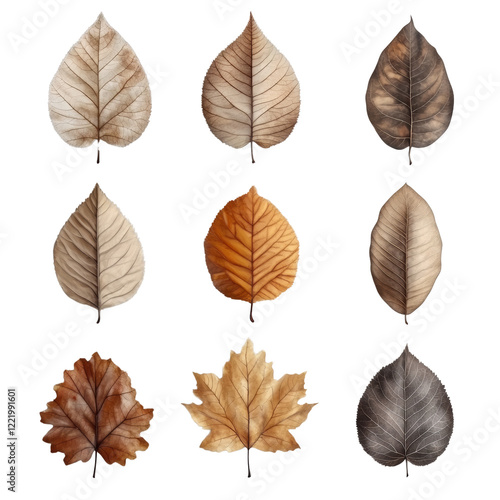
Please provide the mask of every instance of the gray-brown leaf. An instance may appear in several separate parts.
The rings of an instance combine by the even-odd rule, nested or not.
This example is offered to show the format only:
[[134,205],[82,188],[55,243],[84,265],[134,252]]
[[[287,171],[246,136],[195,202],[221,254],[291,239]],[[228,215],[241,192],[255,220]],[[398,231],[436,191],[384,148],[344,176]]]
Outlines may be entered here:
[[49,98],[49,111],[54,128],[64,141],[75,147],[88,147],[96,140],[123,147],[139,138],[148,124],[151,111],[151,94],[146,75],[136,55],[128,43],[107,22],[101,13],[96,21],[70,50],[62,62],[50,85]]
[[411,165],[411,147],[422,148],[434,143],[447,129],[451,120],[454,101],[453,91],[449,81],[443,61],[433,46],[428,43],[424,36],[416,30],[412,19],[384,50],[370,79],[366,95],[366,102],[369,119],[383,141],[392,148],[399,149],[409,148],[409,159]]
[[450,440],[453,429],[453,413],[451,404],[445,389],[436,375],[413,355],[407,346],[399,358],[378,372],[367,387],[359,403],[357,417],[358,438],[365,451],[380,464],[387,466],[396,466],[406,460],[406,472],[408,476],[408,462],[418,466],[428,465],[436,460],[445,450]]
[[289,62],[263,34],[251,14],[250,19],[243,33],[214,60],[208,71],[203,84],[202,107],[205,118],[213,134],[223,142],[235,148],[242,148],[250,142],[253,156],[253,142],[265,149],[282,142],[289,136],[297,121],[300,105],[300,96],[299,83]]
[[385,203],[380,212],[379,218],[372,232],[370,249],[371,271],[377,290],[386,303],[397,312],[406,316],[416,310],[428,296],[441,269],[441,259],[442,243],[432,210],[424,199],[406,184]]
[[134,296],[143,280],[144,272],[144,261],[142,247],[131,224],[122,214],[115,204],[111,202],[97,184],[92,193],[77,209],[62,228],[54,246],[54,264],[58,281],[66,294],[75,301],[98,309],[98,323],[100,322],[100,310],[124,303]]

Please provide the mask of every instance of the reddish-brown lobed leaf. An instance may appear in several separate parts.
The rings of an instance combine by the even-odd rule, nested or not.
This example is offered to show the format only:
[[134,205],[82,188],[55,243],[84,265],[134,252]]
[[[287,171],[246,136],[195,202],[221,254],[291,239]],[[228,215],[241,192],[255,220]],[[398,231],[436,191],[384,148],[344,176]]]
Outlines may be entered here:
[[61,452],[65,454],[64,463],[68,465],[80,461],[87,462],[94,452],[100,454],[108,464],[117,463],[124,466],[126,459],[136,459],[136,451],[145,451],[149,445],[139,434],[148,429],[153,415],[153,409],[144,409],[136,399],[136,391],[132,388],[129,376],[110,360],[102,360],[98,353],[94,353],[90,360],[80,359],[76,362],[73,370],[64,371],[64,382],[55,386],[56,398],[47,404],[47,409],[40,413],[42,422],[54,426],[44,437],[44,441],[51,444],[51,452]]

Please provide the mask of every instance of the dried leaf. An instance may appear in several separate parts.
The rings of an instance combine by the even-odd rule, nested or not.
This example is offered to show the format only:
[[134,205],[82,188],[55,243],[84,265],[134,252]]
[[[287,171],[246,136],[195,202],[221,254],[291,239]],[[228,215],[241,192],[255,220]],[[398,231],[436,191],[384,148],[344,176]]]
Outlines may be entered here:
[[453,429],[453,414],[450,401],[443,385],[434,373],[417,359],[406,347],[399,358],[379,371],[369,384],[359,403],[357,417],[357,426],[359,440],[365,451],[378,462],[387,466],[397,466],[405,460],[408,477],[408,461],[417,466],[427,465],[435,461],[445,450],[450,440]]
[[100,322],[100,310],[118,305],[127,301],[135,295],[143,279],[144,273],[144,261],[142,247],[130,222],[124,217],[115,204],[110,201],[97,184],[91,194],[76,210],[64,225],[54,245],[54,262],[57,278],[65,293],[75,301],[94,307],[98,312],[97,324]]
[[[151,94],[146,75],[136,55],[130,46],[117,31],[112,28],[101,13],[96,21],[70,50],[62,62],[50,85],[49,98],[49,111],[54,128],[64,141],[75,147],[88,147],[96,140],[123,147],[131,143],[140,137],[148,124],[151,111]],[[97,161],[99,164],[99,151]]]
[[153,409],[146,409],[135,399],[136,391],[132,388],[129,376],[110,360],[101,360],[99,353],[94,353],[90,360],[80,359],[74,364],[74,370],[64,371],[64,382],[56,385],[54,389],[57,394],[55,400],[47,404],[47,409],[41,412],[41,422],[53,426],[44,437],[43,441],[51,444],[51,453],[61,452],[65,454],[64,463],[70,465],[80,460],[86,463],[95,452],[94,472],[95,477],[98,452],[109,465],[116,462],[124,466],[126,459],[136,459],[136,451],[145,451],[149,445],[139,434],[148,429],[153,415]]
[[210,432],[200,445],[204,449],[217,452],[226,451],[231,452],[247,448],[248,477],[250,477],[249,453],[250,447],[265,451],[290,451],[300,447],[289,431],[298,427],[305,421],[314,404],[299,405],[298,401],[306,395],[304,387],[305,372],[301,374],[285,375],[278,380],[274,379],[272,364],[265,361],[265,352],[254,353],[252,341],[247,340],[240,354],[231,351],[230,360],[224,366],[223,375],[220,379],[214,374],[194,374],[198,387],[193,391],[203,404],[184,404],[196,423]]
[[224,295],[233,299],[243,300],[251,303],[250,318],[253,323],[252,311],[254,302],[275,299],[293,284],[297,269],[299,243],[291,226],[274,205],[257,194],[256,188],[252,187],[248,193],[228,203],[218,214],[213,223],[205,240],[206,263],[214,285]]
[[204,116],[213,134],[224,143],[235,148],[241,148],[250,143],[253,163],[253,142],[266,149],[285,140],[292,131],[297,121],[300,107],[300,96],[299,83],[289,62],[266,38],[257,25],[251,14],[250,20],[242,34],[230,45],[217,56],[208,71],[203,84],[202,105]]
[[441,269],[441,259],[442,243],[432,210],[424,199],[406,184],[385,203],[380,212],[379,218],[372,232],[370,249],[371,271],[377,290],[385,302],[397,312],[406,316],[416,310],[424,301],[430,292]]
[[436,50],[415,28],[412,19],[384,50],[370,79],[366,95],[366,102],[369,119],[383,141],[394,149],[404,149],[409,146],[409,160],[411,165],[411,147],[422,148],[434,143],[446,130],[450,123],[453,111],[454,97],[444,64]]

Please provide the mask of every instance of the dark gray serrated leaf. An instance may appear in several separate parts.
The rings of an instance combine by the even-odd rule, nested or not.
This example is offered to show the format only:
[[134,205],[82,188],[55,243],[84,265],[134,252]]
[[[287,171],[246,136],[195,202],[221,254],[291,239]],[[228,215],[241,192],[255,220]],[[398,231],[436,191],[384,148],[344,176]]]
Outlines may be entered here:
[[379,371],[369,384],[359,403],[357,417],[358,438],[365,451],[380,464],[388,466],[396,466],[406,460],[406,470],[408,476],[408,462],[419,466],[431,464],[443,453],[449,442],[453,429],[453,414],[450,401],[443,385],[434,373],[417,359],[406,347],[399,358]]

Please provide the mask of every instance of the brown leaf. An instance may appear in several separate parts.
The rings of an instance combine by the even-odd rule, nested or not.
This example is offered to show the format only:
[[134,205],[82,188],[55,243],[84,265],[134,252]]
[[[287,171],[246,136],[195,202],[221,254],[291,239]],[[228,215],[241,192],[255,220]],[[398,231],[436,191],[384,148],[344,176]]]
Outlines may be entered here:
[[108,464],[117,463],[124,466],[126,459],[136,459],[136,451],[145,451],[149,445],[139,434],[148,429],[153,415],[153,409],[144,409],[136,399],[136,391],[132,388],[129,376],[110,360],[101,360],[99,353],[94,353],[90,360],[80,359],[75,363],[73,370],[64,372],[64,382],[53,387],[57,394],[55,400],[47,404],[47,409],[41,412],[41,422],[53,426],[44,437],[43,441],[51,444],[51,452],[61,452],[65,454],[64,463],[69,465],[80,460],[86,463],[95,452],[94,478],[98,452]]
[[144,261],[142,247],[131,224],[122,214],[116,205],[110,201],[97,184],[91,194],[76,210],[62,228],[54,246],[54,264],[58,280],[65,293],[75,301],[94,307],[98,312],[97,324],[99,323],[101,310],[124,303],[134,296],[143,280],[144,272]]
[[441,269],[441,259],[442,243],[432,210],[424,199],[406,184],[385,203],[380,212],[378,220],[372,232],[370,249],[371,271],[377,290],[386,303],[397,312],[406,316],[416,310],[424,301],[430,292]]
[[422,148],[434,143],[446,130],[450,123],[453,111],[454,97],[444,64],[436,50],[415,28],[412,19],[384,50],[370,79],[366,95],[366,102],[369,119],[383,141],[394,149],[404,149],[409,146],[408,154],[411,165],[411,147]]
[[96,140],[101,140],[116,146],[126,146],[140,137],[148,124],[151,111],[151,94],[146,75],[136,55],[130,46],[117,31],[112,28],[101,13],[96,21],[70,50],[62,62],[50,85],[49,98],[49,111],[54,128],[64,141],[75,147],[88,147]]
[[[305,421],[314,404],[299,405],[298,401],[304,397],[306,393],[304,386],[305,373],[290,375],[286,374],[278,380],[274,379],[272,364],[265,361],[265,352],[254,353],[252,341],[247,340],[240,354],[231,351],[230,360],[224,366],[223,375],[220,379],[214,374],[194,374],[198,387],[193,391],[203,404],[184,404],[196,423],[210,432],[200,445],[204,449],[218,452],[225,451],[232,452],[247,447],[247,462],[250,448],[273,452],[293,450],[300,447],[288,430],[297,428]],[[248,477],[250,477],[250,467],[248,461]]]
[[248,193],[228,203],[218,214],[213,223],[205,240],[206,263],[214,285],[224,295],[233,299],[243,300],[251,303],[250,318],[253,323],[252,311],[254,302],[274,299],[292,285],[297,271],[299,244],[293,229],[281,213],[267,200],[259,196],[254,186]]
[[300,96],[299,83],[289,62],[263,34],[251,14],[250,20],[242,34],[231,44],[219,54],[210,67],[205,78],[203,86],[202,105],[204,116],[213,134],[226,144],[235,148],[241,148],[250,143],[253,163],[253,142],[266,149],[281,142],[288,137],[297,122],[300,105]]

